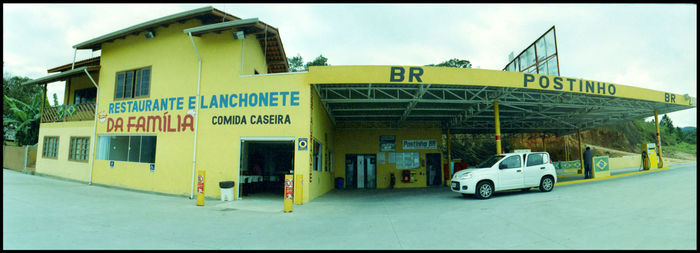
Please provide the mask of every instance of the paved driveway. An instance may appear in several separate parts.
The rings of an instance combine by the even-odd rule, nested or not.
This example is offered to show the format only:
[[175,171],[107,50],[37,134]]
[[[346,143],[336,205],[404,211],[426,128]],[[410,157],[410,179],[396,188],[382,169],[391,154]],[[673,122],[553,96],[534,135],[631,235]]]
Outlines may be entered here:
[[697,163],[673,164],[671,169],[606,180],[559,186],[549,193],[542,193],[537,190],[524,193],[518,191],[498,193],[491,199],[483,200],[462,197],[445,187],[414,189],[333,191],[301,206],[294,206],[293,213],[281,213],[282,201],[250,198],[233,202],[224,202],[207,199],[205,207],[197,207],[194,200],[183,197],[143,193],[84,184],[3,170],[3,249],[697,249]]

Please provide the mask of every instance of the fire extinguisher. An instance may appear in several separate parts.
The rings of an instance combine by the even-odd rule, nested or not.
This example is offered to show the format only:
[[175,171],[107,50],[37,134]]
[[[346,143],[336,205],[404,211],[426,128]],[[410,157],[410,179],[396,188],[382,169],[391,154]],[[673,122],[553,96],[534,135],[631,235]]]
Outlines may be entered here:
[[403,170],[402,173],[402,182],[405,183],[409,183],[410,181],[410,171],[408,170]]

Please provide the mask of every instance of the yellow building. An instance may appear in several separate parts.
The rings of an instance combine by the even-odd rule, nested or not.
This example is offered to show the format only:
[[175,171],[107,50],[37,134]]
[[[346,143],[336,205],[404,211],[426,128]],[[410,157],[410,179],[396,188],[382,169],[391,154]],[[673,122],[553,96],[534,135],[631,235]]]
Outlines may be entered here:
[[[45,85],[57,81],[66,81],[64,106],[43,108],[36,172],[94,184],[193,197],[197,171],[206,170],[206,197],[218,198],[220,181],[235,181],[234,199],[259,196],[265,193],[282,196],[282,180],[285,174],[293,174],[303,182],[295,187],[294,196],[298,201],[307,202],[335,188],[337,178],[343,178],[344,188],[389,188],[393,173],[396,188],[424,187],[443,184],[450,175],[444,169],[448,159],[444,136],[449,137],[448,131],[466,133],[540,131],[564,134],[649,115],[657,110],[663,113],[695,107],[695,98],[610,83],[545,75],[492,70],[402,66],[335,66],[311,67],[308,72],[290,72],[279,30],[255,18],[241,19],[208,6],[160,18],[107,34],[75,45],[74,50],[100,50],[102,56],[49,69],[50,75],[25,83]],[[592,103],[616,111],[627,110],[619,116],[600,118],[599,114],[588,114],[584,107]],[[494,125],[494,110],[501,101],[501,122]],[[533,117],[548,124],[536,127],[526,113]]]

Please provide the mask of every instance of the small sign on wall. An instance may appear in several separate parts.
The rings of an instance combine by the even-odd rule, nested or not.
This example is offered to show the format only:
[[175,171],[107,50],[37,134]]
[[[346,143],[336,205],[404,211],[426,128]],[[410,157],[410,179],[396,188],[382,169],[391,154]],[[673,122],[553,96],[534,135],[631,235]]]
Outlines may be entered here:
[[155,164],[151,163],[150,166],[150,172],[154,172],[155,170]]
[[114,161],[110,161],[110,168],[114,168],[114,166],[115,162]]
[[298,138],[298,149],[299,151],[303,151],[308,150],[308,139],[306,138]]

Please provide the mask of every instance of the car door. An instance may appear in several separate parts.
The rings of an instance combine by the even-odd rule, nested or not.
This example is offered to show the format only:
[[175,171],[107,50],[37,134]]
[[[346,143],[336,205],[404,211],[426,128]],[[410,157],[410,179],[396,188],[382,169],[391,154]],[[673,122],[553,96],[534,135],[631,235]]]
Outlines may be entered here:
[[521,155],[517,154],[505,158],[499,163],[498,168],[498,181],[495,186],[496,190],[502,190],[519,188],[523,188],[523,181],[522,162]]
[[525,162],[525,166],[523,170],[524,179],[524,183],[525,187],[534,187],[539,185],[540,178],[541,178],[546,168],[545,165],[545,153],[530,153],[527,157]]

